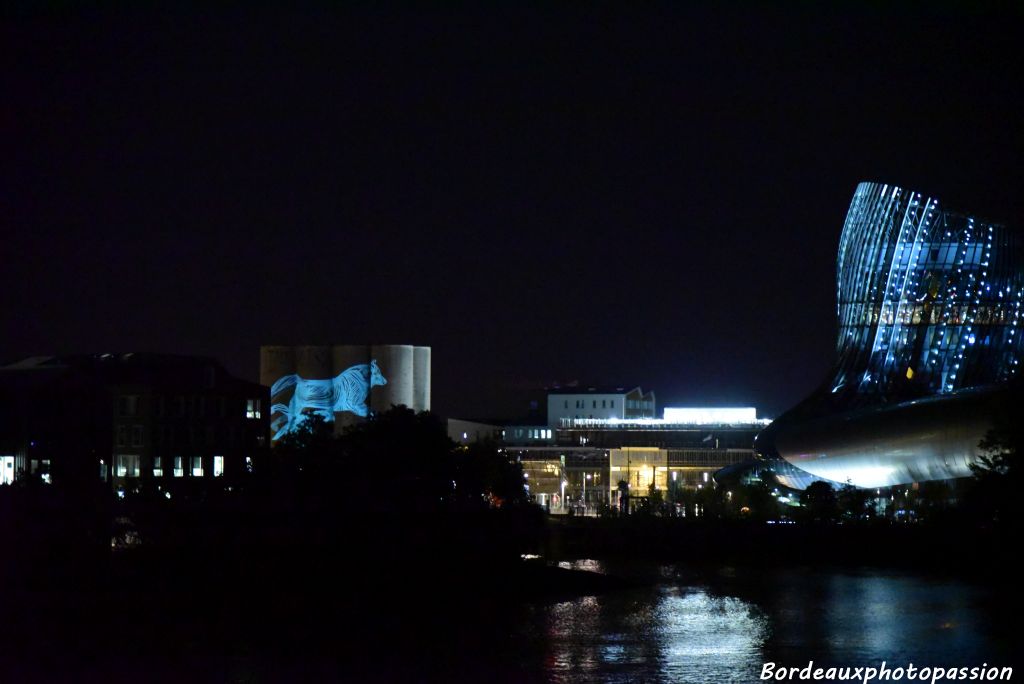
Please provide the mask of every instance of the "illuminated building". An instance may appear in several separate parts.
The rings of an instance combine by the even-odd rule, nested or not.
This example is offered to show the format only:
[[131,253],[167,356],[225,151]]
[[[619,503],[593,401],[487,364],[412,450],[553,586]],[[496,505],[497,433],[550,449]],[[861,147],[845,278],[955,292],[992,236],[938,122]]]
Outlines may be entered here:
[[656,414],[656,405],[654,392],[644,393],[640,387],[629,389],[625,387],[572,387],[548,391],[547,408],[548,427],[554,427],[565,419],[626,419],[654,418]]
[[122,492],[140,481],[150,481],[168,490],[190,483],[244,473],[253,454],[266,441],[268,396],[264,387],[232,377],[213,359],[159,354],[126,353],[52,357],[33,357],[0,369],[0,482],[7,483],[24,475],[37,475],[44,481],[78,482],[85,486],[99,478]]
[[1004,226],[944,209],[936,199],[890,185],[863,183],[858,186],[844,224],[837,261],[837,360],[824,385],[805,401],[778,419],[757,438],[757,451],[768,459],[781,458],[799,470],[780,468],[782,483],[801,488],[816,478],[865,487],[878,487],[968,476],[989,423],[992,403],[1017,371],[1021,353],[1021,303],[1024,298],[1024,256],[1020,236]]
[[431,348],[408,345],[321,345],[317,346],[263,346],[260,355],[260,379],[262,384],[271,388],[271,429],[273,441],[296,429],[310,413],[315,413],[334,424],[337,432],[374,412],[386,411],[393,405],[404,405],[416,411],[430,411]]
[[620,419],[561,418],[549,438],[546,433],[538,439],[506,440],[506,450],[522,464],[531,496],[539,504],[554,513],[563,513],[573,506],[579,512],[594,513],[603,506],[618,507],[620,494],[619,483],[624,482],[635,501],[648,496],[651,483],[670,501],[676,490],[696,489],[709,485],[716,470],[748,461],[752,458],[754,437],[767,421],[757,418],[754,409],[713,409],[695,408],[675,412],[666,408],[666,416],[681,416],[687,420],[650,418]]

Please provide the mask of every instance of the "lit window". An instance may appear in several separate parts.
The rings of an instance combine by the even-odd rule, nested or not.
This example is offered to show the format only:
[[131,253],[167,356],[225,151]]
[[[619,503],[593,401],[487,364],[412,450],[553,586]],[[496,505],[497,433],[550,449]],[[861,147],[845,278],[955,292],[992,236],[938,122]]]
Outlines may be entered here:
[[173,477],[183,477],[184,472],[183,467],[183,458],[180,456],[176,456],[174,459],[174,464]]
[[116,461],[116,475],[119,477],[139,477],[140,473],[140,458],[138,455],[118,454]]
[[0,456],[0,484],[10,484],[14,482],[14,464],[15,458],[12,454],[5,456]]
[[153,477],[163,477],[162,461],[162,457],[156,455],[153,459]]
[[259,419],[261,416],[261,401],[258,399],[248,399],[246,403],[246,418],[251,419]]
[[202,459],[199,455],[191,458],[192,472],[192,477],[202,477],[204,473],[202,463]]
[[218,477],[223,476],[224,472],[224,456],[214,456],[213,459],[214,473],[214,477]]

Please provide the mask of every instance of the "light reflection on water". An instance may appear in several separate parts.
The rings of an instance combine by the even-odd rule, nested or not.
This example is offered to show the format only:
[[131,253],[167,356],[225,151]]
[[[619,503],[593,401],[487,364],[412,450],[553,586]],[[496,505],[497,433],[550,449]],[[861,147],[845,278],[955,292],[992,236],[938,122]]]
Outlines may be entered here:
[[[993,589],[966,583],[871,571],[847,573],[788,570],[767,573],[745,572],[719,573],[726,581],[695,582],[681,577],[672,566],[647,568],[648,586],[535,607],[532,622],[534,643],[542,654],[543,678],[558,682],[611,681],[683,682],[756,681],[766,660],[789,666],[805,666],[810,659],[824,665],[876,666],[882,662],[950,667],[979,665],[983,662],[1011,665],[1021,640],[992,616]],[[595,561],[575,561],[567,567],[616,574],[621,571]]]
[[554,681],[574,682],[591,680],[596,676],[607,681],[630,681],[654,677],[667,681],[699,682],[726,681],[737,672],[755,671],[760,667],[761,647],[768,632],[768,621],[751,604],[736,598],[716,597],[703,590],[682,591],[674,587],[660,587],[652,596],[640,597],[630,591],[628,596],[588,597],[551,606],[547,609],[547,641],[551,649],[545,666]]

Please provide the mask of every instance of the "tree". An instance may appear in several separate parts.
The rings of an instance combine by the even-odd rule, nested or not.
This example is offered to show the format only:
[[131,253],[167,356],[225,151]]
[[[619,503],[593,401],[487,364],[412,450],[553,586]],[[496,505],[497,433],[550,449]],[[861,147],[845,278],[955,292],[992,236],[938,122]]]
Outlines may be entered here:
[[804,507],[807,519],[814,521],[832,521],[837,517],[838,509],[836,493],[832,486],[828,483],[823,481],[816,481],[807,487],[801,496],[801,502]]
[[652,481],[648,488],[648,502],[652,512],[660,514],[664,503],[664,497],[661,491],[656,486]]
[[756,520],[771,520],[779,518],[779,505],[777,500],[772,494],[771,490],[767,484],[762,482],[757,482],[749,484],[737,486],[732,492],[731,502],[733,510],[740,513],[744,516]]
[[839,491],[837,497],[838,508],[843,517],[855,520],[859,520],[867,513],[870,494],[868,490],[857,487],[848,482]]
[[1024,393],[1018,385],[999,397],[994,409],[992,426],[978,445],[985,452],[971,468],[973,476],[965,496],[965,504],[968,512],[984,521],[1005,524],[1019,524],[1021,516],[1020,505],[1017,499],[1022,491],[1022,470],[1020,464],[1024,448]]

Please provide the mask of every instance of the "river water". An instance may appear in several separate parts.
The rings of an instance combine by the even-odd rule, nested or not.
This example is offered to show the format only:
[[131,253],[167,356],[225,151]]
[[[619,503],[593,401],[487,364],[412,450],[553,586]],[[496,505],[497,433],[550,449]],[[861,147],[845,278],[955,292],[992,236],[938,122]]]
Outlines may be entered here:
[[1018,598],[986,584],[876,570],[846,571],[797,570],[758,571],[727,568],[696,573],[671,566],[610,566],[594,561],[563,562],[563,566],[648,579],[645,587],[527,607],[512,627],[504,649],[518,650],[513,672],[494,673],[499,680],[544,680],[556,682],[757,682],[764,662],[803,667],[812,659],[816,666],[889,667],[934,667],[1015,666],[1024,641],[1016,630]]

